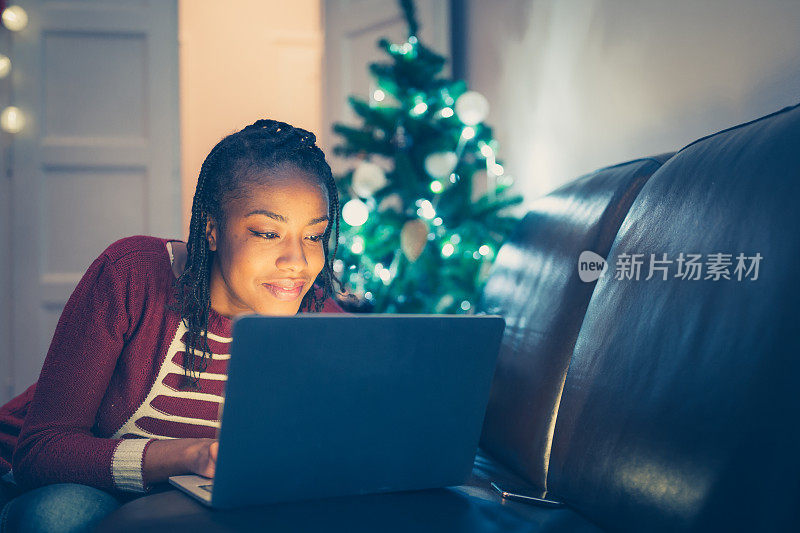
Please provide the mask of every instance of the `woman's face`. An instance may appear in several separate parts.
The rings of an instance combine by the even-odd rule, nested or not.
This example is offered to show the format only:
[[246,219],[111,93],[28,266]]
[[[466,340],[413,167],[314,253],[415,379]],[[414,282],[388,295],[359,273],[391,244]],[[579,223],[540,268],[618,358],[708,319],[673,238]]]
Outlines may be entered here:
[[206,234],[211,251],[215,251],[210,283],[211,307],[221,315],[231,318],[241,314],[292,315],[298,312],[302,299],[312,287],[325,262],[322,238],[328,223],[328,205],[326,191],[316,178],[291,167],[271,172],[266,184],[250,184],[241,198],[233,199],[223,206],[227,218],[221,232],[217,221],[209,219]]

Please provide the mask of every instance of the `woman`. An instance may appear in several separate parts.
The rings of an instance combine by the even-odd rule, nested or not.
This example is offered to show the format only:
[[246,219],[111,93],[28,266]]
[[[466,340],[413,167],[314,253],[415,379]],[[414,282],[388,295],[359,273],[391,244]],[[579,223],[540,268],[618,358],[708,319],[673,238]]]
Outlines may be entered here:
[[0,474],[7,504],[0,499],[0,532],[26,527],[26,531],[73,531],[90,528],[123,502],[139,496],[173,475],[193,473],[213,478],[218,444],[216,438],[226,376],[232,319],[243,314],[292,315],[300,311],[342,312],[334,300],[333,252],[329,253],[328,240],[338,241],[338,194],[329,166],[312,133],[281,122],[263,119],[220,141],[203,162],[194,198],[188,243],[139,235],[115,242],[91,264],[64,308],[38,382],[0,410]]

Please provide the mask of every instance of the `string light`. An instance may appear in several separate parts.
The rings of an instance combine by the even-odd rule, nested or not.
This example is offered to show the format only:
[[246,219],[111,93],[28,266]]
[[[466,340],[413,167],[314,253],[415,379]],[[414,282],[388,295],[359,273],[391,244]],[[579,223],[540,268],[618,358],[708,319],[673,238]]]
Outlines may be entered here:
[[26,121],[25,117],[17,107],[13,106],[7,106],[0,114],[0,128],[9,133],[17,133],[23,129]]
[[451,256],[454,253],[455,249],[454,245],[450,243],[447,243],[443,245],[442,250],[441,252],[442,256],[446,258]]
[[470,140],[470,139],[474,138],[476,133],[474,128],[470,126],[468,126],[463,129],[462,133],[462,137],[466,140]]
[[480,255],[487,256],[492,253],[491,252],[491,248],[487,245],[481,245],[478,251]]
[[27,26],[28,20],[28,16],[25,10],[21,6],[13,5],[7,7],[2,13],[2,23],[9,30],[17,32],[22,30]]
[[443,186],[441,182],[437,181],[432,181],[430,184],[430,188],[432,192],[437,193],[437,194],[442,192],[443,188]]
[[421,115],[425,113],[427,111],[428,107],[426,103],[425,102],[421,102],[417,104],[416,104],[412,110],[412,113],[416,115]]
[[350,247],[351,251],[355,254],[360,254],[364,252],[364,239],[360,236],[353,236],[353,242]]
[[378,89],[373,92],[373,99],[377,102],[382,102],[385,98],[385,94],[383,90]]
[[460,306],[462,310],[467,311],[471,308],[471,305],[469,301],[465,300],[463,301],[462,301]]
[[10,58],[4,55],[0,54],[0,79],[5,78],[9,73],[11,69],[11,62]]
[[436,212],[433,206],[429,200],[418,200],[418,205],[420,206],[417,211],[418,216],[430,220],[436,217]]
[[441,226],[443,222],[443,219],[440,217],[435,217],[432,222],[434,226]]
[[442,109],[440,113],[443,118],[449,118],[453,116],[454,112],[452,108],[448,107]]

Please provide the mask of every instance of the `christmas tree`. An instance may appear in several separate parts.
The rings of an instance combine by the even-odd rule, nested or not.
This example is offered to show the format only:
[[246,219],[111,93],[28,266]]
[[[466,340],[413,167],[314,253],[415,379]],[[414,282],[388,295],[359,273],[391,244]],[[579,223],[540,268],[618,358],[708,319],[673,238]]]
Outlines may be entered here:
[[376,312],[411,313],[471,313],[497,251],[518,220],[503,210],[523,200],[507,191],[512,182],[496,156],[497,145],[490,127],[483,123],[488,111],[488,102],[481,94],[468,90],[465,82],[444,77],[441,72],[447,60],[420,42],[413,0],[399,1],[408,25],[408,39],[400,44],[381,39],[377,44],[388,56],[388,60],[368,65],[375,84],[368,99],[351,96],[348,102],[362,123],[357,127],[335,123],[334,130],[341,138],[333,153],[354,160],[354,169],[336,178],[341,198],[343,220],[335,269],[349,293],[354,294],[361,306]]

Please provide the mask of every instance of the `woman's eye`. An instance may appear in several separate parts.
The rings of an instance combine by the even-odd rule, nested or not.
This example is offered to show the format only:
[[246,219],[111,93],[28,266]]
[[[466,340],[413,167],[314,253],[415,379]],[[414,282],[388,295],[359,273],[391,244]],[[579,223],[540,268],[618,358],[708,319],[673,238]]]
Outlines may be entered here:
[[258,232],[251,230],[251,234],[267,239],[274,239],[279,237],[276,233],[272,232]]

